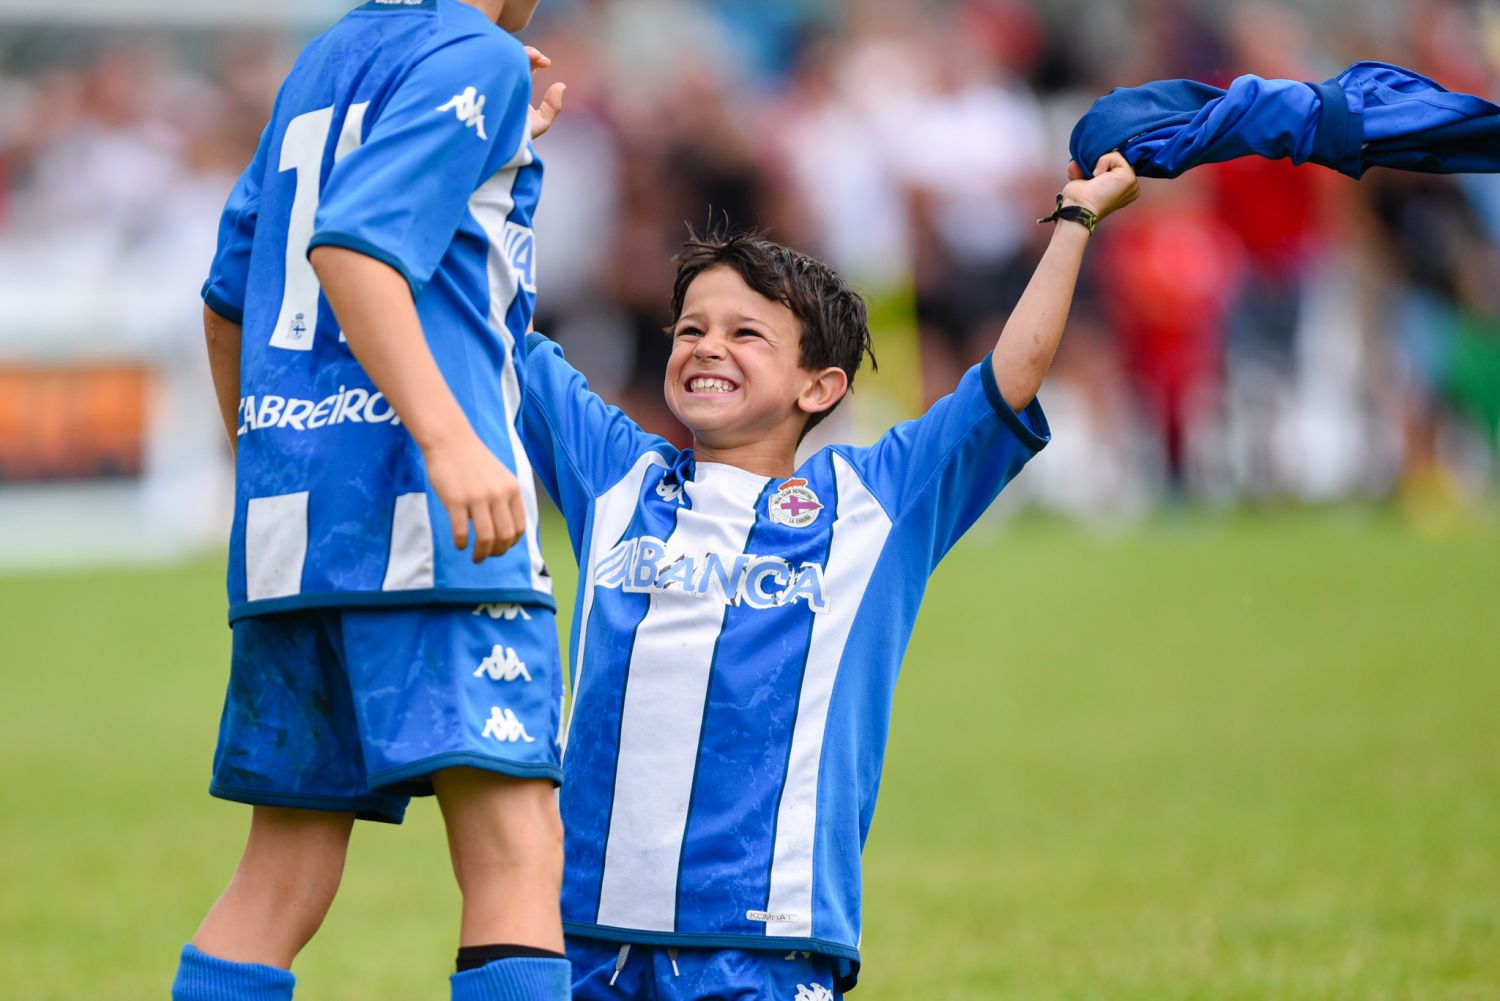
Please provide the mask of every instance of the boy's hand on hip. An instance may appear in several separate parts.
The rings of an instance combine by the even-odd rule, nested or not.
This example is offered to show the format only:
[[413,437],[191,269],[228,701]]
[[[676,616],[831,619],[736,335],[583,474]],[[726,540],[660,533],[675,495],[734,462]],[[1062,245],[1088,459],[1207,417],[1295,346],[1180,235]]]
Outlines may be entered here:
[[1074,161],[1068,164],[1069,183],[1062,189],[1063,205],[1079,205],[1091,211],[1101,219],[1136,200],[1139,195],[1139,185],[1135,172],[1123,155],[1117,151],[1105,154],[1095,166],[1092,178],[1084,179],[1082,171]]
[[496,458],[478,437],[471,434],[451,443],[430,446],[423,450],[429,481],[449,514],[455,547],[462,551],[469,546],[471,523],[473,531],[473,562],[478,563],[489,557],[503,554],[521,538],[526,528],[526,516],[519,483],[512,472]]

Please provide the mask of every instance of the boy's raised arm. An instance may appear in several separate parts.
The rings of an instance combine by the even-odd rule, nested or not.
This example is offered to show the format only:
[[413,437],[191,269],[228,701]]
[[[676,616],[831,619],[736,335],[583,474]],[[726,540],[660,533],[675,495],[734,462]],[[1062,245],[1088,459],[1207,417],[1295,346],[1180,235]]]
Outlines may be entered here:
[[[1005,402],[1018,413],[1033,401],[1048,371],[1066,325],[1076,283],[1091,230],[1084,225],[1066,220],[1057,222],[1053,237],[1002,333],[992,356],[995,379]],[[1112,151],[1101,158],[1091,179],[1084,180],[1076,164],[1069,163],[1069,182],[1062,190],[1062,205],[1084,207],[1100,219],[1135,200],[1140,193],[1133,169],[1121,154]]]

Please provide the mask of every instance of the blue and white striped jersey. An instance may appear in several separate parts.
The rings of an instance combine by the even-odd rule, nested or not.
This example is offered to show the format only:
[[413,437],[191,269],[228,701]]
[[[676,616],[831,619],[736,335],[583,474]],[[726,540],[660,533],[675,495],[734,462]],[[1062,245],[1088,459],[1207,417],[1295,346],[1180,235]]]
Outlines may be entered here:
[[532,335],[522,431],[540,480],[564,512],[581,571],[571,644],[575,695],[561,800],[566,831],[565,928],[573,934],[644,943],[819,951],[858,964],[861,895],[860,856],[874,809],[897,675],[929,576],[942,557],[1050,435],[1038,404],[1017,415],[1002,401],[988,358],[921,418],[895,427],[870,448],[825,447],[784,480],[694,459],[599,400],[553,342]]
[[[538,548],[532,475],[515,428],[524,385],[524,338],[535,303],[533,216],[543,176],[529,137],[530,70],[524,46],[474,8],[454,0],[371,0],[307,46],[283,85],[258,150],[230,197],[220,224],[218,250],[202,294],[212,310],[243,325],[235,510],[228,576],[231,618],[292,608],[429,602],[506,601],[552,605],[551,586]],[[352,355],[307,259],[312,246],[343,246],[379,259],[402,273],[411,288],[429,347],[462,409],[485,444],[515,471],[527,496],[528,529],[525,542],[478,566],[452,545],[448,516],[428,483],[420,450]]]

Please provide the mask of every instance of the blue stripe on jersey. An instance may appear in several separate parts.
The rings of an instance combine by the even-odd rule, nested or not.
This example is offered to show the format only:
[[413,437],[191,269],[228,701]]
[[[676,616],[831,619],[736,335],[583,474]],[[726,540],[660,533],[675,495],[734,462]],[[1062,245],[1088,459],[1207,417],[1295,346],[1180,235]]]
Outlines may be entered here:
[[[796,718],[797,702],[816,615],[809,602],[797,601],[771,608],[728,606],[718,644],[727,655],[715,658],[696,772],[716,776],[716,781],[695,784],[678,877],[678,918],[712,915],[710,922],[697,921],[693,932],[763,935],[767,925],[747,919],[747,911],[763,909],[769,892],[771,857],[779,801]],[[799,471],[825,506],[816,527],[795,528],[775,523],[765,513],[782,480],[771,481],[756,502],[757,520],[744,549],[748,555],[773,554],[788,561],[793,571],[807,563],[826,566],[837,494],[824,456],[814,468]],[[744,901],[743,907],[726,911],[722,901]],[[764,859],[758,870],[745,860],[758,856]]]
[[[589,740],[569,748],[566,768],[583,770],[600,778],[595,796],[581,797],[564,785],[561,794],[566,802],[565,809],[595,834],[586,839],[568,838],[566,853],[570,878],[567,888],[574,897],[566,903],[570,912],[597,915],[615,790],[620,731],[629,681],[629,667],[639,629],[650,609],[650,593],[631,593],[620,588],[605,608],[595,607],[584,627],[586,648],[594,651],[587,674],[576,677],[574,696],[574,713],[582,711],[592,731],[614,733],[610,741]],[[680,511],[685,505],[658,497],[656,488],[671,470],[662,465],[648,465],[639,486],[614,503],[627,502],[633,512],[625,530],[616,538],[606,539],[594,559],[602,559],[624,541],[648,535],[665,540],[675,533]],[[587,886],[590,899],[576,900],[576,893]]]

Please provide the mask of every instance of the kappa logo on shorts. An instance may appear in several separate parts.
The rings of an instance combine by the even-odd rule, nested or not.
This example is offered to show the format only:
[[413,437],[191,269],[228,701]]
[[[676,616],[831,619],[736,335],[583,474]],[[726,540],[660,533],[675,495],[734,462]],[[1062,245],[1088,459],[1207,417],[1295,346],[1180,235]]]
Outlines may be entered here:
[[815,983],[811,985],[801,984],[797,985],[798,992],[792,1001],[833,1001],[834,995],[829,989],[821,985]]
[[492,707],[491,715],[482,732],[482,737],[491,738],[503,743],[514,743],[520,741],[527,743],[535,742],[510,708]]
[[525,663],[519,658],[514,649],[496,643],[490,655],[483,660],[473,674],[475,678],[487,675],[494,682],[508,682],[521,679],[528,683],[532,682],[532,677],[527,670]]
[[493,620],[503,619],[507,621],[513,621],[519,618],[525,621],[530,621],[531,617],[522,605],[513,603],[485,603],[477,606],[473,611],[472,615],[487,615]]
[[808,481],[801,478],[794,478],[784,481],[770,499],[769,513],[773,523],[795,528],[806,528],[815,521],[823,507],[816,495],[808,486]]

